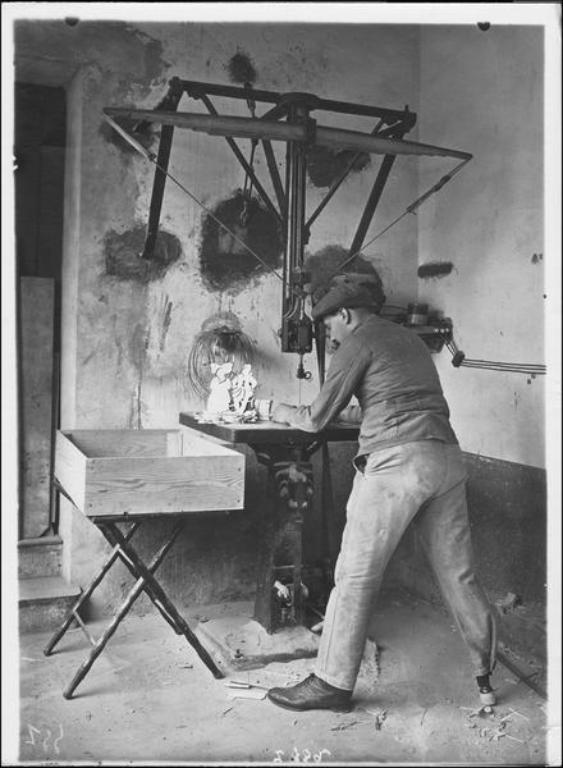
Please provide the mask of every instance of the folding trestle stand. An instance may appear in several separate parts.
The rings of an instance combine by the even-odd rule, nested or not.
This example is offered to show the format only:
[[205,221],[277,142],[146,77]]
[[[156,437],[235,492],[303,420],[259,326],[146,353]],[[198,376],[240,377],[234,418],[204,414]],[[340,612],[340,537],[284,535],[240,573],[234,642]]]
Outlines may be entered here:
[[[94,522],[113,548],[109,558],[69,612],[60,628],[55,632],[44,650],[45,656],[50,654],[74,621],[83,629],[93,647],[88,655],[63,693],[66,699],[72,698],[74,691],[86,675],[140,594],[144,591],[158,609],[162,616],[178,635],[182,633],[215,678],[223,678],[224,674],[217,666],[168,597],[154,575],[178,536],[184,525],[182,520],[178,521],[170,535],[146,565],[131,544],[131,539],[140,526],[142,521],[137,519],[124,534],[118,526],[118,522],[104,518],[90,518]],[[80,608],[87,601],[113,565],[119,558],[137,580],[124,601],[99,639],[95,640],[88,632],[79,614]]]

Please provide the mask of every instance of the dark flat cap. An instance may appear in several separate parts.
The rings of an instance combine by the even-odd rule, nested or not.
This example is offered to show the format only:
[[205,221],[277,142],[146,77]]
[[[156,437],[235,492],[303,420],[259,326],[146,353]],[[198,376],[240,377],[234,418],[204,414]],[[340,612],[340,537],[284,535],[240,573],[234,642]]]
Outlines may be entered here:
[[328,289],[314,305],[312,309],[312,317],[316,321],[336,312],[341,308],[353,308],[366,307],[380,310],[385,301],[385,295],[378,275],[362,274],[355,273],[336,276],[329,285]]

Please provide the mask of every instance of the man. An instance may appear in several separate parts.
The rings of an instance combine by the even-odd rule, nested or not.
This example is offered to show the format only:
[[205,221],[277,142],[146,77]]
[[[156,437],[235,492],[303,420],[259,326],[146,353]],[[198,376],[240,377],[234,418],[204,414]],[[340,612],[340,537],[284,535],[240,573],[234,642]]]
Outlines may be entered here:
[[[436,575],[439,586],[467,646],[483,705],[496,703],[489,679],[495,664],[496,636],[494,615],[474,573],[465,488],[466,474],[459,445],[449,420],[449,411],[430,352],[414,332],[377,316],[385,299],[380,283],[361,275],[335,277],[326,293],[313,307],[313,319],[324,321],[332,360],[320,393],[310,406],[276,405],[272,419],[313,433],[321,430],[339,415],[347,421],[354,411],[361,411],[359,446],[355,460],[356,474],[347,507],[347,518],[335,571],[335,585],[330,595],[314,673],[295,686],[270,689],[268,696],[273,703],[292,710],[327,709],[347,712],[362,659],[371,612],[389,559],[412,520]],[[346,408],[354,394],[360,405]]]

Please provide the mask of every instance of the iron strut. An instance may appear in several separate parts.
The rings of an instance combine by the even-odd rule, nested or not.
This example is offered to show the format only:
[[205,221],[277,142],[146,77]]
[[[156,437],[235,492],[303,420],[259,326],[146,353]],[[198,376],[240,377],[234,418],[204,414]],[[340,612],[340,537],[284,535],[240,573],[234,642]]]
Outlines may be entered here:
[[[162,125],[157,157],[140,147],[132,136],[128,140],[156,165],[143,258],[153,259],[171,150],[174,128],[186,128],[224,137],[245,171],[262,202],[280,223],[284,235],[283,287],[281,344],[283,352],[297,352],[301,357],[312,350],[313,325],[305,310],[306,286],[310,278],[304,270],[304,249],[309,237],[310,227],[352,169],[357,155],[363,152],[383,155],[377,175],[361,216],[345,264],[360,252],[397,154],[451,157],[467,162],[473,156],[468,153],[410,141],[403,138],[416,124],[416,115],[407,108],[397,110],[348,102],[323,99],[312,94],[295,92],[285,93],[171,78],[167,93],[155,110],[108,107],[104,111],[113,126],[119,129],[111,118],[130,118],[145,126],[153,121]],[[306,220],[306,177],[308,148],[321,145],[331,150],[351,150],[356,153],[345,170],[335,182],[310,218]],[[276,202],[271,199],[234,139],[247,138],[262,143]],[[310,117],[314,110],[374,118],[377,123],[371,134],[320,125]],[[266,104],[269,108],[259,117],[246,118],[220,115],[211,100],[211,96],[242,100],[254,104]],[[203,103],[209,114],[178,112],[178,105],[184,94]],[[271,141],[286,141],[285,185],[281,180]],[[322,333],[316,332],[317,345],[322,346]],[[413,212],[421,200],[408,207],[407,212]],[[300,364],[298,376],[307,376]],[[436,184],[430,194],[441,186]]]

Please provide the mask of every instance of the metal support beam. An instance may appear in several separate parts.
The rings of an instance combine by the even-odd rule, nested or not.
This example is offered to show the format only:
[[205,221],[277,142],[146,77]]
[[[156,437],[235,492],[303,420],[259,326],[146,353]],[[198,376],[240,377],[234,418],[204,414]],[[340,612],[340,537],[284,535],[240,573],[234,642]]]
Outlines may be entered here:
[[264,140],[263,139],[262,144],[271,178],[281,214],[283,220],[285,221],[287,217],[287,203],[283,186],[276,162],[272,146],[270,141]]
[[[356,152],[352,157],[350,161],[339,177],[335,179],[326,195],[310,217],[306,224],[307,229],[309,229],[333,196],[343,182],[348,176],[352,170],[355,164],[362,154],[361,152]],[[378,124],[371,133],[371,135],[377,135],[382,123],[381,119]]]
[[383,158],[381,165],[370,194],[349,251],[350,255],[355,254],[360,251],[382,193],[395,159],[395,155],[388,155]]
[[[189,113],[175,113],[127,108],[105,108],[105,114],[115,117],[127,117],[140,120],[145,119],[215,135],[243,138],[301,142],[307,143],[309,139],[306,125],[284,122],[266,121],[262,119]],[[469,153],[417,142],[371,135],[362,132],[317,125],[314,144],[332,148],[352,150],[380,154],[451,157],[468,160],[473,156]]]
[[170,125],[163,125],[162,128],[158,154],[157,158],[150,205],[146,239],[142,254],[142,258],[147,259],[153,259],[159,229],[160,217],[166,179],[166,172],[168,168],[173,136],[174,127]]
[[[142,256],[145,260],[154,258],[154,252],[159,229],[161,210],[172,144],[174,129],[174,125],[162,125],[161,134],[151,197],[146,238]],[[182,91],[173,85],[161,104],[168,110],[175,112],[182,95]]]
[[[253,184],[261,198],[267,207],[273,214],[279,222],[283,224],[283,215],[275,207],[264,188],[257,177],[252,167],[248,162],[240,149],[234,140],[230,136],[225,136],[226,141],[246,172],[252,180]],[[218,117],[218,113],[209,98],[204,93],[200,97],[204,103],[211,115]]]
[[309,100],[311,110],[315,109],[362,116],[382,118],[388,123],[399,120],[404,121],[406,131],[411,129],[417,116],[410,112],[407,107],[403,110],[396,110],[341,101],[318,98],[311,94],[290,94],[244,87],[246,88],[196,81],[180,80],[173,78],[170,82],[171,87],[180,87],[190,96],[197,99],[203,94],[221,96],[246,100],[252,99],[256,101],[277,104],[282,104],[288,101],[294,101],[296,97],[305,97]]
[[279,104],[274,107],[268,110],[262,115],[260,117],[261,120],[278,120],[286,116],[288,108],[286,104]]
[[[306,156],[306,149],[303,143],[291,141],[287,146],[287,195],[288,229],[287,257],[291,272],[302,267],[303,263],[305,212]],[[308,111],[302,106],[292,106],[288,116],[289,122],[304,125],[308,118]],[[290,287],[287,286],[286,298],[291,295]]]

